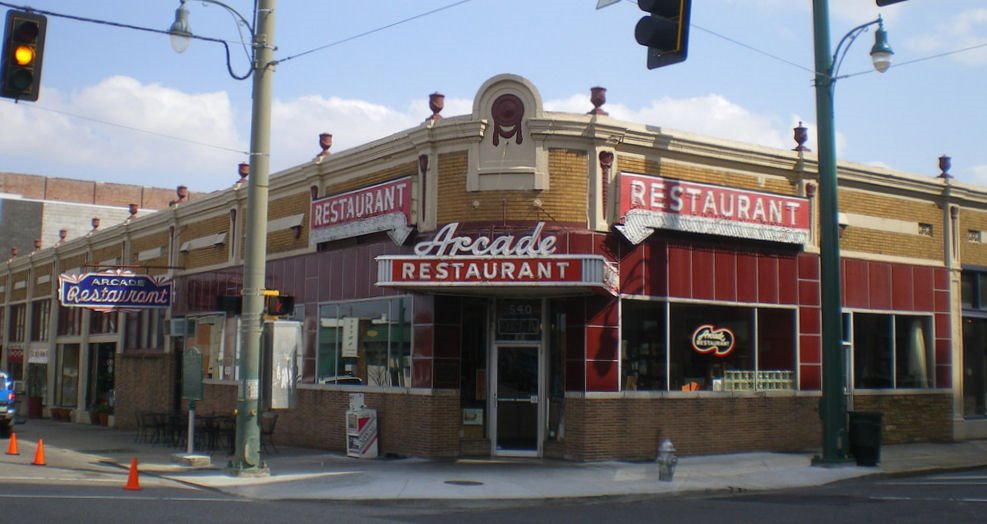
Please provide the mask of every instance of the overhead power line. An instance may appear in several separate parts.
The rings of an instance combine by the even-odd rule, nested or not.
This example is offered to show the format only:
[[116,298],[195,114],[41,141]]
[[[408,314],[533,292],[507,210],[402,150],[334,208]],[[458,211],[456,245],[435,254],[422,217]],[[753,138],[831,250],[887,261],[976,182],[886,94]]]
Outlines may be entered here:
[[415,20],[470,2],[472,0],[462,0],[443,6],[376,28],[327,44],[277,60],[278,63],[284,62],[333,47],[348,42]]

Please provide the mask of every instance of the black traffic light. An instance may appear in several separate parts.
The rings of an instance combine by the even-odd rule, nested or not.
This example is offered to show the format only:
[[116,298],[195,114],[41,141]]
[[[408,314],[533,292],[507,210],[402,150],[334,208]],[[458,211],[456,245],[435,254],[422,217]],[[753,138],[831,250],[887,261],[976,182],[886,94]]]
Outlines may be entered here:
[[278,295],[273,296],[265,296],[265,313],[270,316],[290,316],[294,314],[294,296]]
[[638,43],[648,47],[647,68],[652,69],[684,61],[687,57],[688,35],[690,22],[691,0],[638,0],[639,8],[651,14],[640,19],[635,28],[635,37]]
[[885,6],[897,3],[899,3],[906,0],[877,0],[876,2],[877,6]]
[[47,19],[45,16],[29,12],[9,10],[5,19],[3,48],[0,66],[0,96],[20,100],[37,101],[39,94]]

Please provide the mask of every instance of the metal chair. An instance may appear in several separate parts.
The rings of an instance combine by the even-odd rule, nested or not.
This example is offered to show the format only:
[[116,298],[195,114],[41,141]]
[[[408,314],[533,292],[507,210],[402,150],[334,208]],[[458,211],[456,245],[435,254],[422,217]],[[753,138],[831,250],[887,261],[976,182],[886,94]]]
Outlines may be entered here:
[[280,453],[274,444],[273,438],[278,416],[276,413],[265,413],[261,415],[260,426],[260,437],[261,451],[266,454],[268,445],[277,453]]

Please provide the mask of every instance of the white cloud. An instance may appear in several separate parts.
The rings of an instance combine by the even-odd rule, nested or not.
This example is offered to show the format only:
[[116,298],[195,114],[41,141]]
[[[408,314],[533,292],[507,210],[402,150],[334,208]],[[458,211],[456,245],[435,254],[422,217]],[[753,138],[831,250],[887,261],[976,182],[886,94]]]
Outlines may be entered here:
[[[603,107],[613,118],[695,133],[779,148],[791,148],[793,143],[790,129],[782,133],[783,126],[776,117],[754,113],[720,95],[710,94],[705,96],[681,99],[664,98],[652,101],[648,106],[638,109],[629,108],[621,104],[609,104]],[[546,110],[586,113],[591,108],[584,95],[574,95],[569,98],[545,102]]]
[[983,187],[987,187],[987,165],[981,165],[975,166],[971,169],[971,176],[967,179],[963,180],[970,183],[976,184]]
[[931,54],[954,51],[981,46],[976,49],[951,55],[958,62],[969,65],[980,65],[987,64],[987,47],[983,47],[987,39],[987,8],[969,10],[956,15],[944,22],[935,26],[930,32],[914,38],[907,42],[908,46],[920,53]]
[[[279,100],[274,103],[272,109],[272,169],[283,169],[308,161],[319,152],[318,134],[325,132],[333,134],[332,152],[337,152],[364,144],[421,124],[431,113],[427,105],[427,100],[410,102],[403,111],[361,100],[311,95],[289,100]],[[472,101],[447,98],[441,115],[454,116],[471,113]]]
[[[68,94],[50,88],[45,91],[43,101],[36,104],[0,105],[0,118],[8,129],[21,131],[0,134],[0,153],[16,165],[27,165],[21,172],[164,187],[182,184],[202,190],[217,186],[218,181],[202,178],[204,173],[217,172],[229,162],[229,172],[235,173],[235,153],[201,145],[205,144],[246,149],[246,144],[238,137],[229,100],[225,92],[193,94],[184,93],[155,84],[143,84],[133,78],[116,76]],[[167,180],[159,176],[162,171],[169,173]]]
[[419,122],[408,115],[382,105],[359,100],[349,100],[336,97],[305,96],[297,99],[275,101],[272,110],[272,153],[276,157],[271,161],[280,169],[295,165],[311,159],[320,151],[318,140],[319,133],[326,132],[333,134],[333,153],[381,138],[399,130],[412,127]]

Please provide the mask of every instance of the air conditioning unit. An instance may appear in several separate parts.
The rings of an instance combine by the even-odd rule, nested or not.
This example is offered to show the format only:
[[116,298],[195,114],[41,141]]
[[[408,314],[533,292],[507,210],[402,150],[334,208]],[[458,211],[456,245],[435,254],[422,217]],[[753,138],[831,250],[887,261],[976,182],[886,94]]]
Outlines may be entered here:
[[165,324],[165,335],[172,337],[182,337],[191,335],[194,330],[194,321],[188,321],[185,317],[173,318]]

